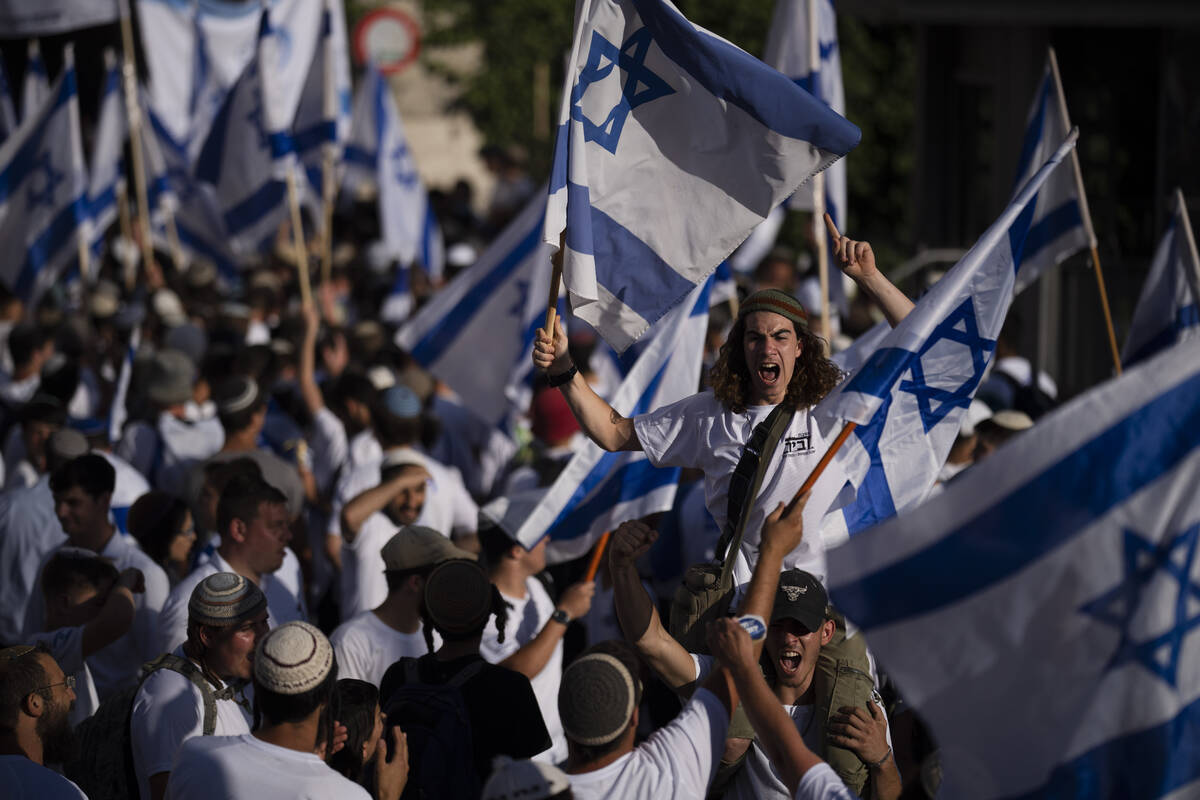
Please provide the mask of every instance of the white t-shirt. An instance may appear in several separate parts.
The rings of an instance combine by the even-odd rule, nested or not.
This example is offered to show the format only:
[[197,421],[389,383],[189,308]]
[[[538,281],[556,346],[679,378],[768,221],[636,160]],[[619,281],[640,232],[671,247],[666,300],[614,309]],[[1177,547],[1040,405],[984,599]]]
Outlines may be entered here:
[[92,715],[99,706],[99,697],[89,669],[82,653],[83,626],[61,628],[51,631],[38,633],[27,639],[29,644],[44,644],[60,667],[66,675],[74,675],[76,682],[75,690],[76,698],[75,706],[69,716],[72,725],[77,725]]
[[3,566],[3,578],[0,582],[0,641],[11,644],[22,640],[31,601],[37,597],[39,625],[28,629],[31,633],[40,631],[41,601],[38,591],[40,569],[50,554],[65,542],[67,538],[54,511],[53,497],[48,485],[49,476],[44,476],[31,488],[9,490],[0,495],[0,562]]
[[110,518],[121,533],[128,534],[127,520],[129,510],[135,501],[152,489],[143,475],[125,460],[109,452],[97,450],[93,452],[102,456],[113,466],[115,473],[115,484],[110,503]]
[[[775,406],[753,406],[738,415],[722,407],[710,390],[634,418],[636,434],[652,465],[698,468],[704,472],[705,505],[721,529],[725,525],[730,481],[742,452],[756,425],[767,417]],[[806,409],[798,409],[775,450],[745,528],[741,551],[733,575],[738,586],[749,582],[757,558],[762,526],[767,515],[781,502],[789,502],[826,452],[829,443]],[[797,568],[810,572],[824,583],[827,571],[824,547],[820,535],[821,519],[846,482],[845,472],[832,462],[817,481],[803,515],[806,535],[800,545],[784,559],[783,569]]]
[[[150,799],[149,776],[170,771],[176,755],[185,741],[203,734],[204,706],[202,691],[187,677],[171,669],[160,669],[149,676],[142,684],[133,702],[130,725],[131,745],[135,771],[142,800]],[[252,721],[249,701],[239,693],[238,699],[217,699],[216,704],[216,723],[213,736],[233,736],[250,733]],[[181,647],[174,651],[174,655],[185,656]],[[213,687],[216,692],[223,687]]]
[[721,702],[708,690],[702,688],[697,690],[673,721],[653,734],[630,753],[595,771],[567,776],[576,800],[643,798],[658,800],[703,798],[724,748],[729,716]]
[[[338,626],[329,638],[334,649],[338,665],[339,678],[353,678],[369,682],[378,687],[385,672],[390,666],[402,657],[419,657],[429,652],[421,629],[413,633],[406,633],[395,630],[382,621],[373,611],[367,609]],[[434,649],[440,647],[440,637],[434,632]]]
[[[159,618],[157,630],[158,653],[173,651],[187,639],[188,604],[192,591],[205,578],[218,572],[236,572],[215,550],[209,559],[199,564],[172,589]],[[263,576],[259,586],[266,597],[268,605],[268,622],[271,628],[290,621],[304,621],[308,619],[303,597],[292,584],[298,579],[291,573],[299,568],[294,556],[288,548],[282,566],[274,573]]]
[[[510,606],[506,621],[504,643],[499,643],[494,616],[488,620],[480,645],[480,654],[490,663],[497,664],[515,653],[539,634],[555,611],[555,606],[541,582],[532,576],[525,580],[526,596],[519,600],[501,592],[502,599]],[[560,763],[567,758],[567,745],[558,709],[558,694],[562,676],[563,642],[560,638],[544,668],[530,681],[552,743],[551,748],[532,758],[550,764]]]
[[187,478],[194,467],[220,450],[224,443],[224,431],[217,419],[182,420],[165,411],[160,413],[155,428],[141,421],[128,424],[116,449],[117,454],[132,465],[151,481],[155,487],[181,497],[185,495]]
[[53,771],[36,763],[22,755],[0,755],[0,784],[5,788],[4,796],[10,800],[88,800],[87,796],[72,781]]
[[237,736],[194,737],[185,743],[179,752],[169,780],[168,795],[173,800],[241,800],[245,798],[256,800],[371,800],[366,790],[332,770],[314,754],[284,748],[264,742],[249,734]]
[[823,762],[811,768],[802,776],[794,796],[794,800],[858,800],[858,796],[853,793],[841,780],[831,767],[827,763]]
[[344,425],[340,419],[326,407],[322,406],[314,414],[308,430],[308,437],[312,458],[312,472],[319,491],[322,495],[332,490],[337,476],[350,457],[349,445]]

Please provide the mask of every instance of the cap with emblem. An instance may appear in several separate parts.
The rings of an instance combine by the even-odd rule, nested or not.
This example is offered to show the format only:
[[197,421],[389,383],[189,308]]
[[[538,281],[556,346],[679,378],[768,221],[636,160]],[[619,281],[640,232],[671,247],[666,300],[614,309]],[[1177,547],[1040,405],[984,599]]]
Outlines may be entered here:
[[196,585],[191,594],[188,605],[188,619],[191,624],[222,627],[235,625],[254,618],[267,611],[267,602],[264,594],[255,583],[238,574],[226,572],[219,572],[208,576]]
[[810,573],[796,569],[791,569],[781,573],[771,618],[772,622],[787,618],[797,620],[810,631],[816,631],[825,620],[828,603],[828,597],[826,591],[818,579]]
[[387,541],[380,551],[387,571],[406,571],[430,566],[452,559],[465,559],[474,560],[475,555],[454,545],[447,537],[428,527],[413,525],[403,527]]
[[276,694],[297,695],[318,688],[331,673],[334,663],[334,652],[328,640],[320,630],[306,622],[292,621],[275,628],[260,640],[254,657],[254,677],[256,685]]

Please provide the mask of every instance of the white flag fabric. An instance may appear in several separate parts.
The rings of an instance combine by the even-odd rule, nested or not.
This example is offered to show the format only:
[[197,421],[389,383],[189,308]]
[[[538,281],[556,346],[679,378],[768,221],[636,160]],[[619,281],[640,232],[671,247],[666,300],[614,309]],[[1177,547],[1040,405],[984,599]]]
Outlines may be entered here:
[[1041,418],[1035,428],[1011,441],[919,509],[885,522],[829,554],[832,601],[870,640],[874,654],[915,710],[931,724],[946,775],[940,796],[977,798],[1178,798],[1198,796],[1200,775],[1200,603],[1200,402],[1200,342],[1189,340]]
[[1158,246],[1136,307],[1122,354],[1123,365],[1129,366],[1183,340],[1200,337],[1200,261],[1182,192],[1176,188],[1175,199],[1176,208],[1167,230]]
[[[1095,244],[1076,161],[1073,157],[1070,167],[1058,170],[1040,192],[1025,244],[1025,257],[1016,287],[1018,293],[1034,282],[1041,273],[1079,251]],[[1014,188],[1014,196],[1067,135],[1071,126],[1057,76],[1055,56],[1052,49],[1029,113]]]
[[87,218],[87,175],[83,158],[73,50],[69,45],[65,51],[64,68],[39,111],[21,125],[17,132],[0,146],[0,247],[8,256],[0,266],[0,279],[17,295],[28,302],[35,300],[56,280],[63,266],[77,255],[77,233]]
[[444,249],[441,233],[406,139],[399,113],[385,75],[372,65],[368,69],[354,102],[350,139],[345,151],[346,177],[350,189],[363,181],[375,183],[378,192],[377,199],[382,237],[389,256],[396,259],[405,267],[418,262],[432,279],[441,279],[444,267]]
[[118,216],[118,192],[124,184],[124,148],[127,137],[128,124],[123,97],[121,69],[112,50],[105,50],[104,55],[106,70],[101,92],[101,98],[91,154],[88,195],[89,229],[89,248],[94,256],[99,256],[107,228]]
[[396,336],[396,344],[456,392],[463,404],[486,422],[509,431],[511,422],[527,410],[532,393],[533,373],[531,354],[536,330],[544,324],[551,277],[550,247],[540,241],[545,209],[545,195],[539,192],[520,214],[496,238],[470,268],[465,269],[436,294]]
[[15,132],[19,124],[15,109],[11,84],[2,63],[0,63],[0,142],[2,142]]
[[23,83],[21,113],[22,123],[38,113],[41,108],[49,99],[50,91],[45,65],[40,50],[39,42],[35,38],[28,43],[26,70]]
[[577,0],[576,30],[561,107],[544,235],[546,241],[556,246],[565,230],[564,278],[573,310],[618,351],[625,349],[712,272],[778,204],[813,174],[834,162],[859,142],[858,129],[780,73],[727,42],[691,24],[666,0]]
[[[515,539],[530,549],[548,533],[552,539],[548,556],[552,561],[567,561],[587,553],[599,536],[626,520],[669,510],[673,505],[680,472],[679,468],[655,468],[642,451],[609,453],[590,440],[573,456],[515,535]],[[616,392],[611,406],[628,419],[695,394],[698,388],[713,277],[696,287],[658,323],[652,339]]]
[[127,403],[128,391],[132,374],[134,361],[141,342],[141,326],[135,326],[132,332],[126,350],[125,357],[122,361],[108,418],[108,433],[110,442],[119,442],[121,438],[128,416]]
[[80,29],[109,24],[119,19],[118,0],[25,0],[0,0],[0,31],[4,31],[5,38],[20,38],[58,34]]
[[[777,0],[765,49],[764,61],[792,79],[840,114],[845,115],[845,98],[838,41],[836,12],[832,0]],[[824,171],[822,181],[824,185],[823,206],[840,229],[844,229],[847,206],[846,163],[840,159]],[[835,310],[843,314],[848,313],[842,275],[829,252],[830,301]],[[787,204],[789,208],[812,211],[816,206],[814,198],[816,182],[809,182],[790,197]],[[814,218],[815,235],[823,236],[825,229],[823,219]],[[817,46],[817,59],[812,58],[812,44]],[[813,19],[816,24],[815,37],[811,31]]]
[[304,87],[296,114],[294,138],[297,152],[304,167],[308,183],[317,198],[321,197],[322,174],[322,157],[327,150],[333,153],[335,161],[340,161],[342,149],[349,136],[351,121],[351,82],[348,50],[346,46],[345,21],[340,2],[336,0],[325,0],[321,26],[321,36]]
[[991,359],[1023,265],[1022,254],[1038,193],[1076,143],[1072,134],[1040,168],[1001,215],[968,252],[917,304],[904,320],[883,339],[858,370],[823,399],[812,412],[819,418],[839,418],[859,425],[835,456],[857,491],[853,502],[842,509],[849,535],[924,501],[959,432],[960,420],[969,405]]

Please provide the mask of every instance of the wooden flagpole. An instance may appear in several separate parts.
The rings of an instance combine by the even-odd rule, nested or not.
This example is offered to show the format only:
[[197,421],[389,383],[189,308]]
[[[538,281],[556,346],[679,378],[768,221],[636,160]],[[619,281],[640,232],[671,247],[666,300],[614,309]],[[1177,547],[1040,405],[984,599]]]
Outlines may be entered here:
[[611,535],[611,531],[606,531],[597,542],[590,561],[586,575],[585,580],[589,582],[594,580],[602,562],[602,558]]
[[[1115,371],[1118,376],[1122,373],[1122,367],[1099,257],[1097,243],[1086,194],[1082,180],[1077,150],[1072,148],[1070,156],[1077,192],[1079,197],[1081,216],[1089,242],[1091,258],[1095,274]],[[1058,98],[1062,124],[1067,131],[1071,130],[1072,126],[1070,122],[1054,47],[1049,47],[1048,58]]]
[[789,512],[803,495],[811,489],[850,435],[858,425],[852,421],[845,425],[811,473],[795,494],[785,510],[785,513]]
[[1197,246],[1182,190],[1176,186],[1175,193],[1175,199],[1182,222],[1183,231],[1190,256],[1190,267],[1187,271],[1187,278],[1193,294],[1193,300],[1200,308],[1200,254],[1198,254]]
[[288,164],[286,176],[286,183],[291,222],[294,253],[297,263],[301,292],[302,307],[306,310],[312,308],[313,302],[309,272],[308,256],[305,246],[299,199],[294,170],[294,164]]
[[142,123],[138,93],[136,65],[134,53],[134,42],[130,7],[127,0],[121,0],[120,10],[123,57],[122,69],[126,111],[128,120],[135,192],[139,225],[141,229],[140,243],[144,269],[150,269],[153,257],[143,154],[141,146]]

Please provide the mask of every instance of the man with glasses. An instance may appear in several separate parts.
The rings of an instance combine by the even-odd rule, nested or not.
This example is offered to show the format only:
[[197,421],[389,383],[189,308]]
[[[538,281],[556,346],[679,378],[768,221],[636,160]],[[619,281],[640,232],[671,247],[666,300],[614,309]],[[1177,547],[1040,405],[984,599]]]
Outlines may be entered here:
[[6,797],[36,797],[40,800],[86,799],[84,793],[72,782],[43,765],[47,763],[61,763],[73,758],[76,742],[68,717],[75,700],[74,677],[66,675],[44,647],[21,645],[0,650],[0,784],[5,787]]

